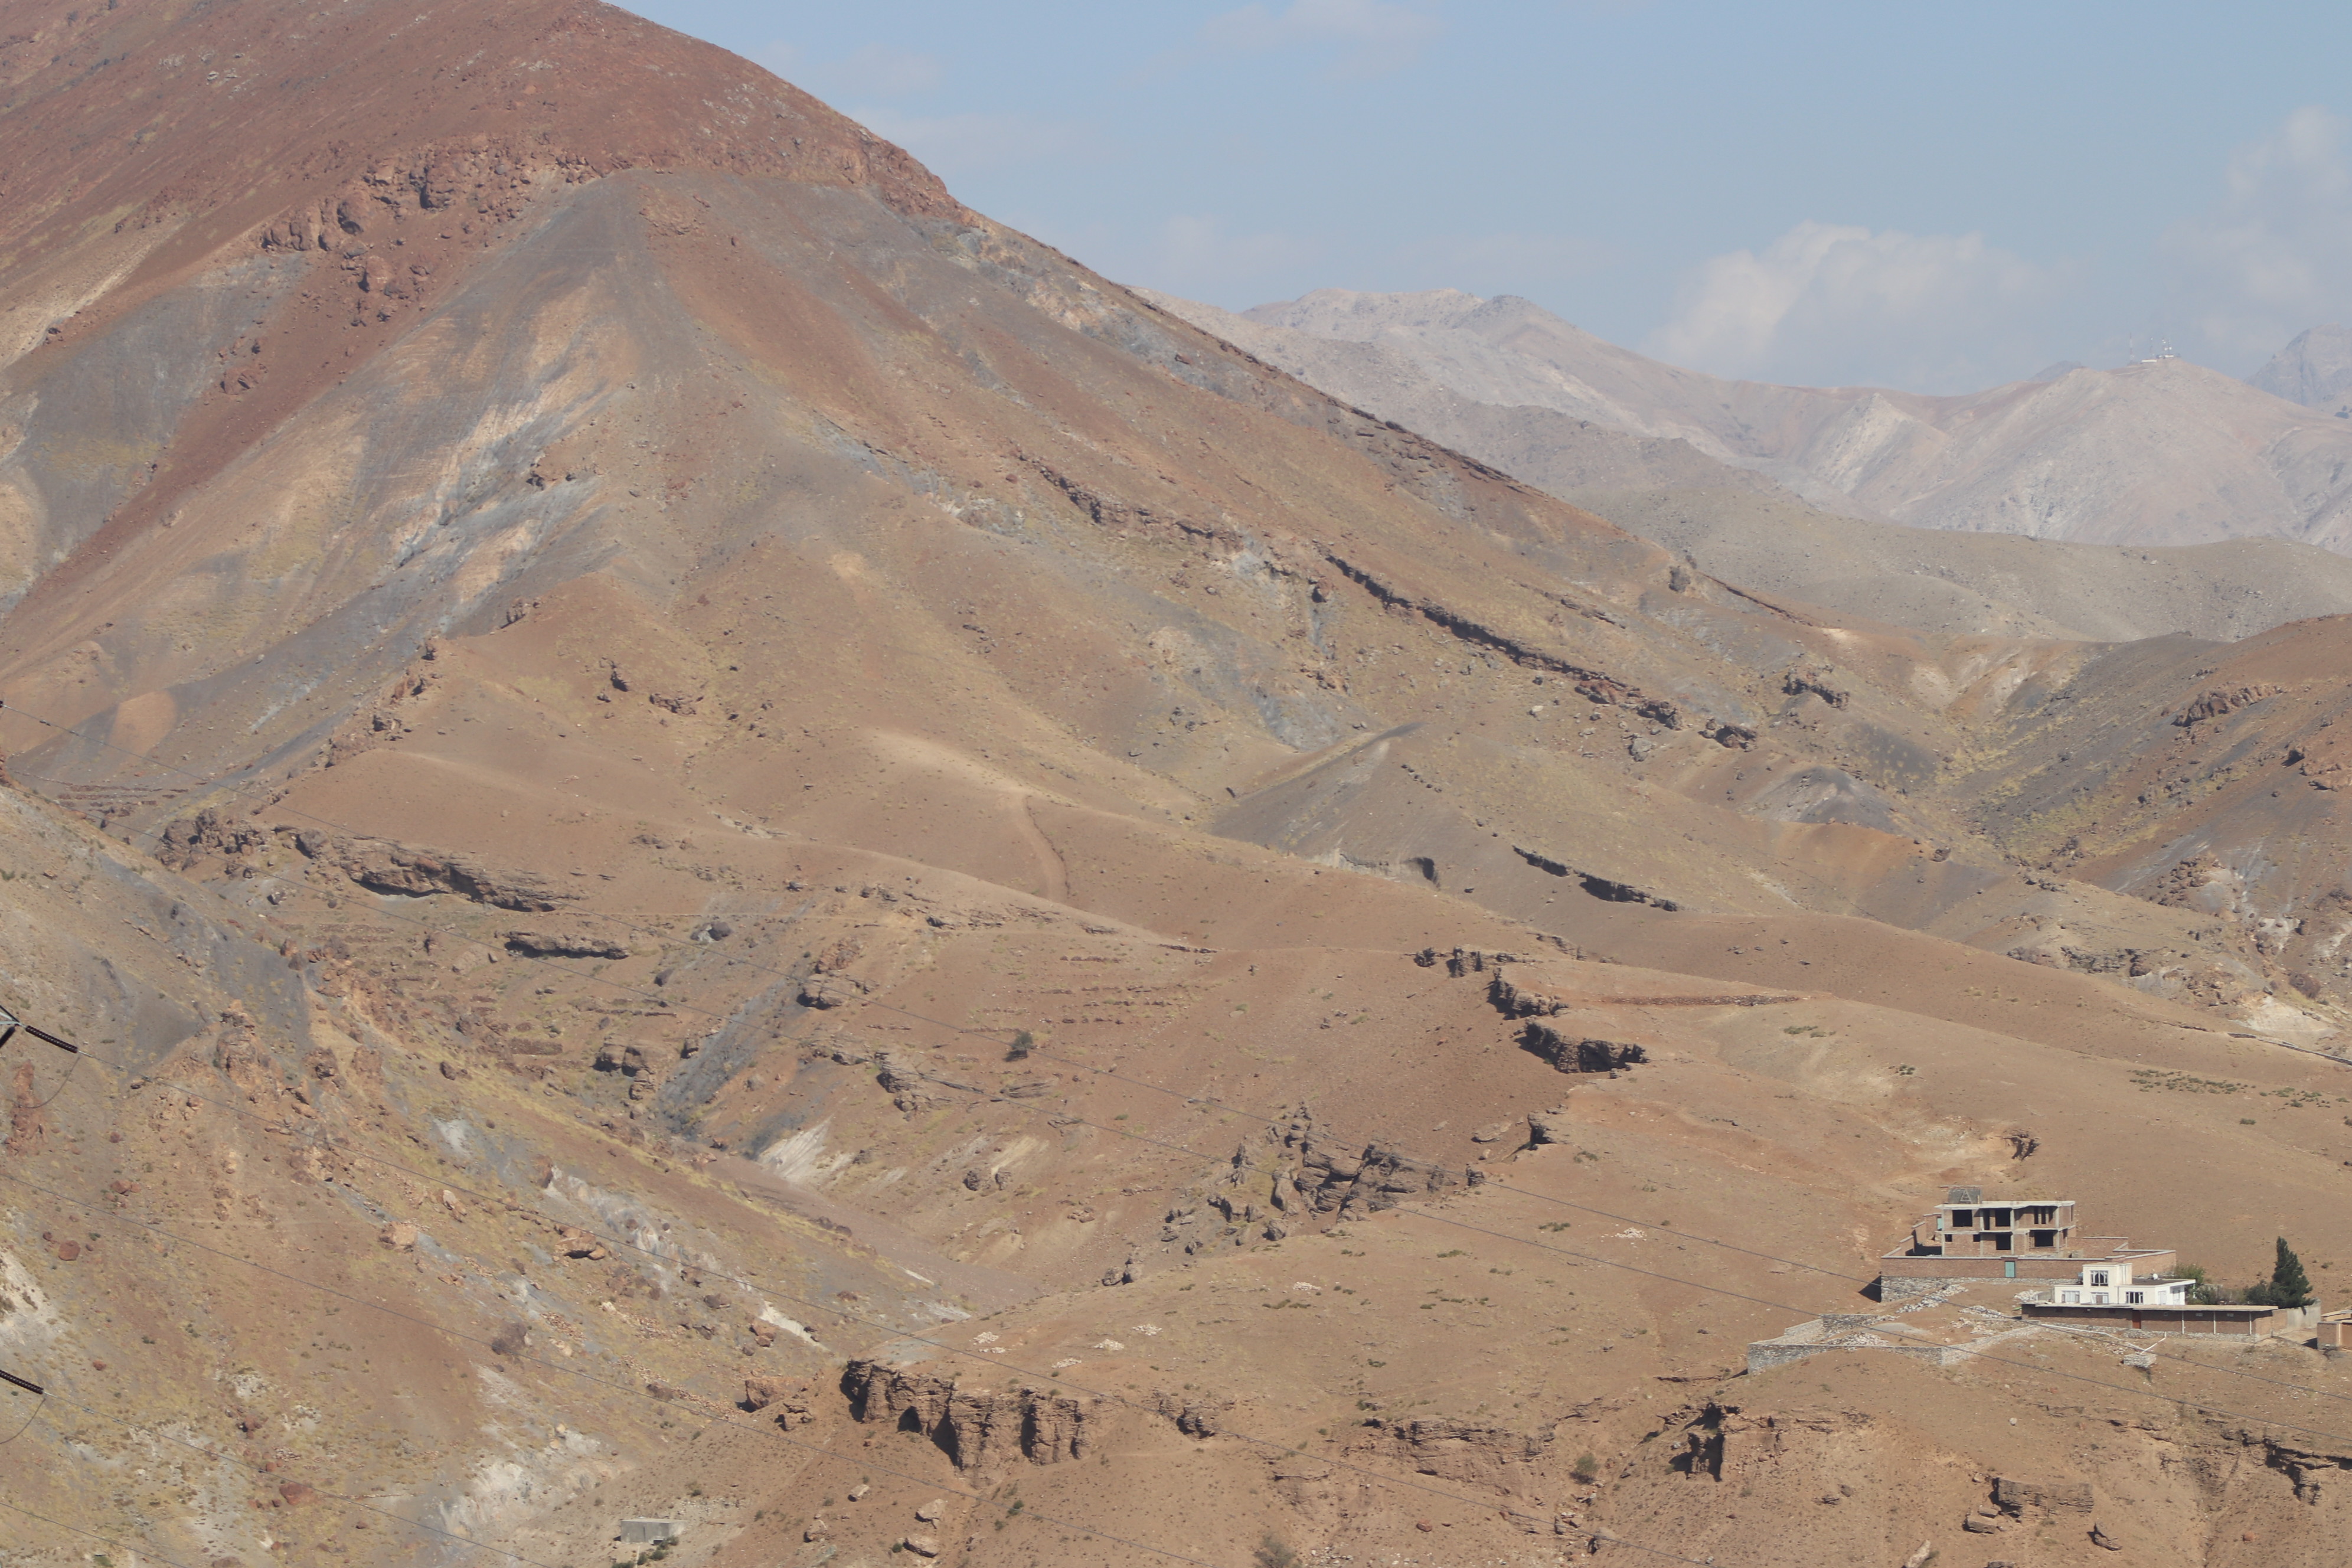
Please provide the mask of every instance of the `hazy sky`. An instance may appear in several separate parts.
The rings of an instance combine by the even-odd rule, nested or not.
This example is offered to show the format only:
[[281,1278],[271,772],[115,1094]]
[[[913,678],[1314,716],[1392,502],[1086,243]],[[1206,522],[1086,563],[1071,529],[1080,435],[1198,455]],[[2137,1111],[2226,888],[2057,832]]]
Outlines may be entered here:
[[641,13],[752,57],[917,153],[966,202],[1115,278],[1240,308],[1326,286],[1521,294],[1608,339],[1721,374],[1955,391],[2025,375],[2057,359],[2111,364],[2164,335],[2187,356],[2242,374],[2304,327],[2352,313],[2352,6],[2327,4],[1849,3],[1657,0],[1259,0],[1255,3],[874,0],[819,6],[745,0],[639,0]]

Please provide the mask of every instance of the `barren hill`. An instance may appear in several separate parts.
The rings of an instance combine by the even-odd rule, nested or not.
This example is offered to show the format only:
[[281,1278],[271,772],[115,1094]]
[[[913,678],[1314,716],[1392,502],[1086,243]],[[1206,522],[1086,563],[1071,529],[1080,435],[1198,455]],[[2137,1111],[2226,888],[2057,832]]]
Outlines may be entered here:
[[[11,1562],[614,1562],[624,1517],[677,1519],[682,1568],[938,1560],[996,1568],[1136,1561],[1541,1560],[1652,1549],[1765,1563],[1900,1560],[1973,1518],[2052,1562],[2107,1561],[2090,1526],[2154,1563],[2328,1562],[2345,1526],[2339,1364],[2288,1340],[2172,1356],[2151,1384],[2106,1340],[2026,1331],[2000,1292],[1936,1304],[1938,1336],[2020,1335],[1933,1365],[1881,1353],[1904,1321],[1793,1369],[1744,1374],[1743,1346],[1822,1311],[1867,1314],[1874,1262],[1950,1184],[2061,1192],[2242,1282],[2290,1231],[2318,1271],[2352,1254],[2331,905],[2346,837],[2325,788],[2218,884],[2187,831],[2252,792],[2264,700],[2212,689],[2215,647],[1918,634],[1726,584],[1613,524],[1332,399],[959,205],[905,155],[745,62],[591,4],[70,8],[6,0],[0,295],[16,311],[0,384],[0,524],[12,607],[0,626],[0,938],[19,1016],[87,1051],[8,1041],[0,1365],[50,1390],[10,1449]],[[2084,769],[2145,758],[2131,875],[2042,865]],[[2049,704],[2114,689],[2102,742],[2077,753]],[[2328,621],[2273,631],[2265,659],[2333,657]],[[2332,723],[2338,692],[2306,676],[2295,722]]]

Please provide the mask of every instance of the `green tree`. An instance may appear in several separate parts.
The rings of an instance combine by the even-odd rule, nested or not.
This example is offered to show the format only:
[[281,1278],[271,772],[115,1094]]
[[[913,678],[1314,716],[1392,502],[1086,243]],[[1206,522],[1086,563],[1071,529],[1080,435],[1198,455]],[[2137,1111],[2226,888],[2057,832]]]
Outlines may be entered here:
[[2271,1278],[2251,1289],[2247,1293],[2249,1300],[2286,1308],[2298,1308],[2309,1305],[2315,1300],[2310,1280],[2299,1258],[2283,1237],[2276,1239],[2276,1257]]
[[2222,1288],[2210,1280],[2206,1268],[2199,1264],[2181,1264],[2173,1271],[2178,1275],[2193,1282],[2187,1293],[2187,1300],[2189,1304],[2209,1305],[2221,1302],[2225,1293]]
[[1018,1032],[1007,1050],[1005,1059],[1009,1061],[1017,1061],[1024,1059],[1032,1053],[1034,1046],[1034,1037],[1032,1032],[1026,1029]]

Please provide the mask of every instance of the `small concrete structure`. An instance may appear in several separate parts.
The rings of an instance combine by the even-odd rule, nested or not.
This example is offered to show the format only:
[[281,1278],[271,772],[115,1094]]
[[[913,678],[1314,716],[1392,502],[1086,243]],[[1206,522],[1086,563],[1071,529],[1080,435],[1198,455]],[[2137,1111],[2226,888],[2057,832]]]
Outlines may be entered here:
[[2103,1264],[2127,1276],[2166,1276],[2178,1261],[2172,1249],[2130,1248],[2127,1238],[2080,1235],[2075,1201],[2052,1198],[1985,1199],[1979,1188],[1954,1187],[1934,1213],[1916,1223],[1906,1244],[1882,1256],[1878,1291],[1882,1303],[1909,1300],[1959,1281],[2012,1279],[2055,1282],[2076,1279],[2085,1263]]
[[1747,1348],[1747,1371],[1753,1374],[1824,1353],[1855,1349],[1889,1352],[1938,1366],[1956,1366],[1984,1349],[2041,1331],[2004,1314],[1981,1306],[1963,1306],[1951,1317],[1926,1318],[1918,1314],[1951,1305],[1955,1298],[1966,1295],[1966,1286],[1947,1286],[1935,1295],[1887,1311],[1866,1313],[1831,1313],[1794,1325],[1775,1339],[1751,1342]]
[[2042,1300],[2051,1305],[2068,1308],[2120,1306],[2176,1307],[2187,1304],[2187,1293],[2194,1281],[2186,1277],[2173,1278],[2152,1274],[2136,1277],[2121,1266],[2104,1263],[2086,1263],[2078,1283],[2042,1293]]
[[2340,1350],[2352,1348],[2352,1310],[2340,1310],[2336,1311],[2323,1313],[2316,1323],[2315,1343],[2317,1348],[2324,1350]]
[[666,1519],[631,1518],[621,1521],[620,1541],[625,1544],[655,1544],[674,1542],[679,1539],[680,1531],[677,1521]]

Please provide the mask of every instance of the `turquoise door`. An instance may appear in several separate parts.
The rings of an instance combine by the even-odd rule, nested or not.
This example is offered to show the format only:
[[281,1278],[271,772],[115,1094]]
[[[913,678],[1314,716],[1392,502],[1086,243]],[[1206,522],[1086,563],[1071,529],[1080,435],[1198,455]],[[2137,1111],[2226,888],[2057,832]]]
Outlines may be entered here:
[[2016,1262],[2014,1258],[2005,1260],[2005,1278],[2011,1279],[2017,1278]]

